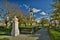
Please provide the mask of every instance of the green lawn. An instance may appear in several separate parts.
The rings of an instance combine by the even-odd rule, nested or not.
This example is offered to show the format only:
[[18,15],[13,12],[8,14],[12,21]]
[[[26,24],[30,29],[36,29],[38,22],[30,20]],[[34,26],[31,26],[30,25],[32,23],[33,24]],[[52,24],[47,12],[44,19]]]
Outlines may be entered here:
[[0,34],[6,34],[6,32],[0,31]]
[[3,38],[1,39],[0,40],[9,40],[9,38]]
[[60,32],[50,29],[50,33],[53,38],[53,40],[60,40]]
[[32,26],[27,26],[23,27],[25,26],[20,26],[20,28],[32,28]]
[[7,34],[7,29],[1,26],[0,29],[0,35],[4,35]]

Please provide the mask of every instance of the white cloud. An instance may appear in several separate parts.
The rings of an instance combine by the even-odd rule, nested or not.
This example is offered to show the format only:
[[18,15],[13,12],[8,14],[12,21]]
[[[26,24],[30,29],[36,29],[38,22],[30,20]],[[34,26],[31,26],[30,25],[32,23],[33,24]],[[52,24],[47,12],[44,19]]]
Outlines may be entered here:
[[35,20],[39,23],[41,18],[38,18]]
[[36,13],[42,10],[34,8],[32,9],[34,13]]
[[42,15],[47,15],[47,13],[43,12],[39,13]]
[[40,20],[42,18],[37,18],[37,20]]
[[27,10],[29,7],[28,5],[24,4],[23,3],[24,8],[25,6]]
[[40,20],[40,18],[36,18],[36,21]]

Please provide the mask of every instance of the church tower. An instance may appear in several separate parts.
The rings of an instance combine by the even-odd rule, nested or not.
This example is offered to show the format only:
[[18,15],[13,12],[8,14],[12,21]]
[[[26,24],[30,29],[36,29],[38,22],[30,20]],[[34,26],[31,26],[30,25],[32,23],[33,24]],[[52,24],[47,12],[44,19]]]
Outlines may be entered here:
[[30,21],[32,21],[33,17],[33,11],[30,7]]

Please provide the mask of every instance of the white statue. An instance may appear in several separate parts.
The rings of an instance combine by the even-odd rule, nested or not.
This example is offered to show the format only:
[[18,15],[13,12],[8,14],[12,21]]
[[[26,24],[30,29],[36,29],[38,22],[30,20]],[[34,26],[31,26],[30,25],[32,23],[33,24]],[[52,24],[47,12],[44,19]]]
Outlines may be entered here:
[[18,19],[15,15],[14,18],[12,25],[12,30],[11,35],[14,36],[18,36],[19,34],[18,22]]

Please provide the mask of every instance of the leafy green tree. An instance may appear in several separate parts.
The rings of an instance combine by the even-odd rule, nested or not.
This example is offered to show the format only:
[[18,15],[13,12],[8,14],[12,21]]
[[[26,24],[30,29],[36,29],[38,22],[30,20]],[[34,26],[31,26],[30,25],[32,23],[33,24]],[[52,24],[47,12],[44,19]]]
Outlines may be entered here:
[[45,18],[41,18],[40,24],[41,22],[43,28],[45,25],[45,23],[47,27],[49,24],[49,20]]
[[[52,1],[56,3],[52,4],[52,7],[56,8],[54,9],[56,10],[52,11],[51,16],[52,20],[51,18],[50,22],[56,20],[58,20],[59,21],[59,25],[60,25],[60,0],[54,0]],[[55,25],[56,27],[56,22]]]

